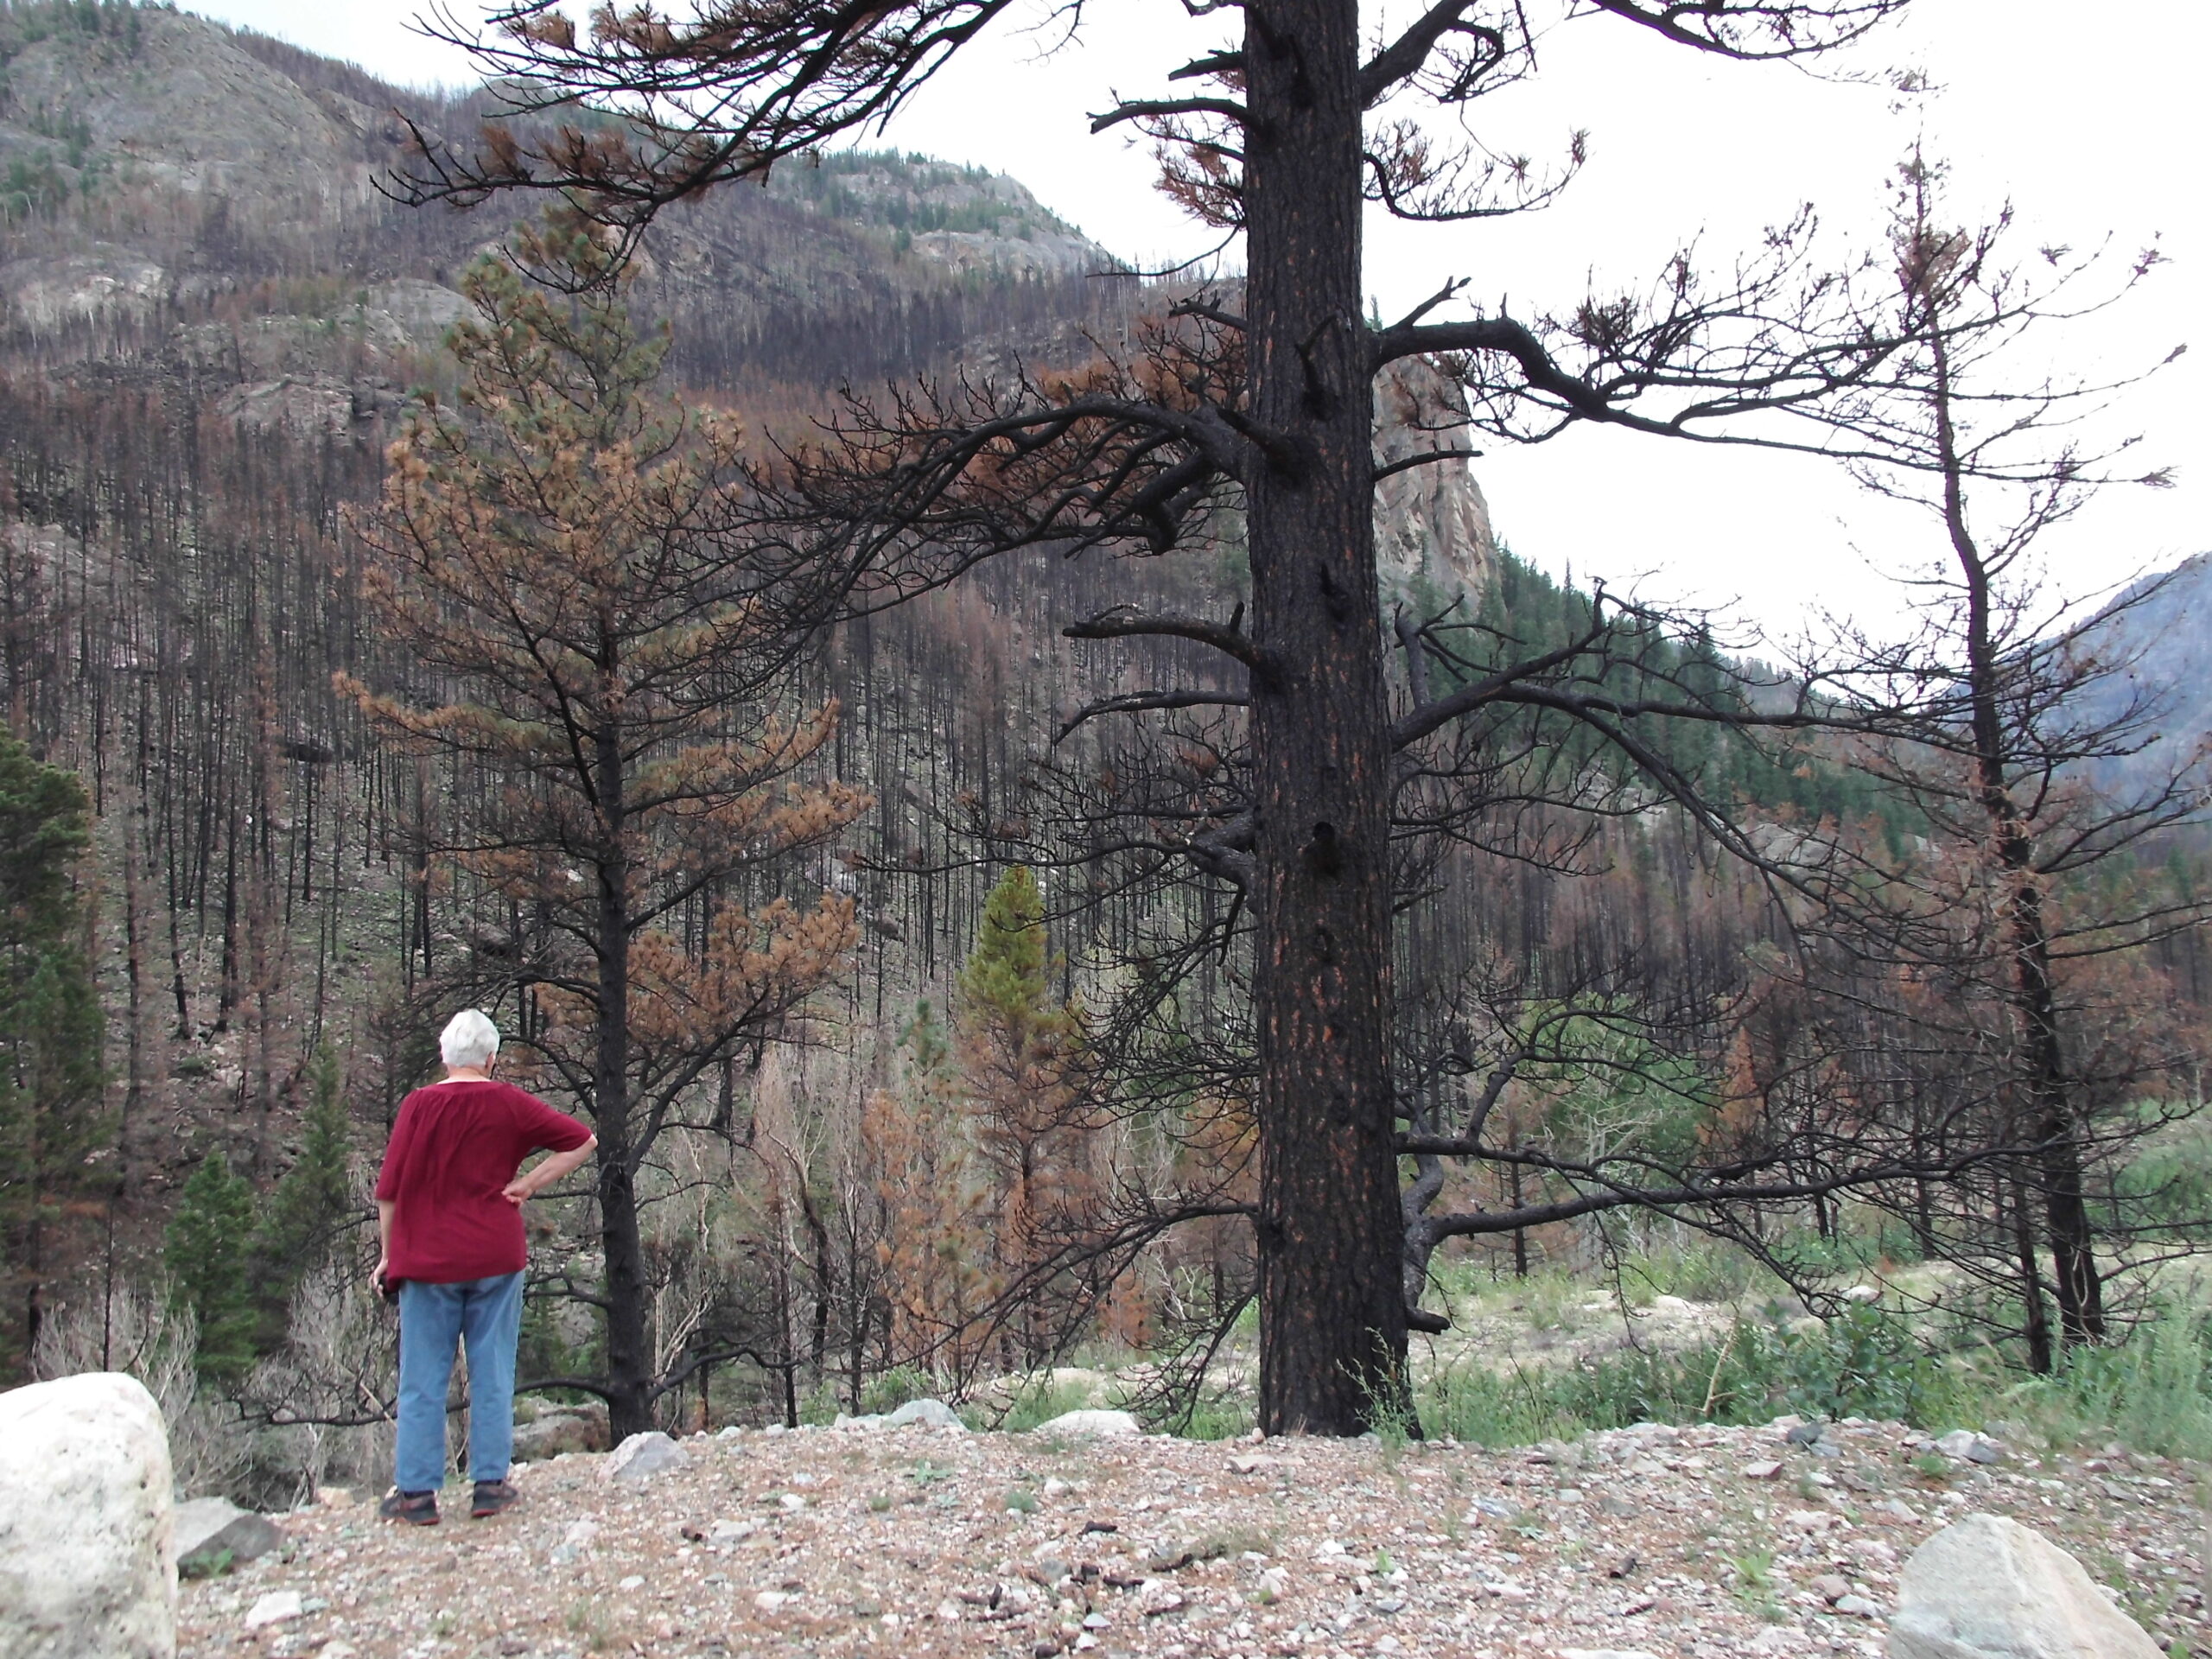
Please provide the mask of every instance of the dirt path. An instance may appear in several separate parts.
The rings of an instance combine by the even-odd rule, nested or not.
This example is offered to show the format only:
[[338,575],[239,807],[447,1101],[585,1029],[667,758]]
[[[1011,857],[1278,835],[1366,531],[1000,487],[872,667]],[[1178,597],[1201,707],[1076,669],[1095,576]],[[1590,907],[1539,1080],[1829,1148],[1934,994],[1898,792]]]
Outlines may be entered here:
[[[2185,1471],[2154,1459],[1953,1463],[1947,1478],[1923,1474],[1923,1437],[1891,1424],[1830,1428],[1831,1456],[1786,1444],[1788,1421],[1765,1428],[1624,1429],[1562,1446],[1507,1452],[1300,1440],[1209,1443],[880,1428],[739,1432],[684,1441],[685,1465],[631,1482],[605,1478],[605,1457],[570,1454],[518,1473],[528,1502],[508,1516],[415,1530],[378,1522],[365,1503],[283,1516],[289,1554],[183,1589],[180,1652],[353,1659],[434,1656],[1428,1656],[1437,1659],[1880,1652],[1897,1566],[1930,1530],[1970,1509],[2012,1515],[2047,1532],[2126,1597],[2160,1643],[2212,1656],[2199,1588],[2200,1494]],[[248,1628],[255,1604],[284,1591],[301,1597],[300,1615]]]

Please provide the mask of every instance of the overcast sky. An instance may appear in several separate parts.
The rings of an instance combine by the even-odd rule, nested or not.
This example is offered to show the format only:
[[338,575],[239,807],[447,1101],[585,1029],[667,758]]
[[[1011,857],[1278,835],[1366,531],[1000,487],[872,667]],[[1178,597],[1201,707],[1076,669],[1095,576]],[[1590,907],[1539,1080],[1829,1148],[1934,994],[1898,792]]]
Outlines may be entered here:
[[[1591,162],[1559,204],[1537,215],[1432,230],[1377,222],[1370,232],[1367,284],[1387,316],[1458,276],[1526,315],[1568,305],[1593,278],[1602,287],[1640,283],[1690,237],[1713,264],[1809,201],[1842,250],[1878,237],[1893,168],[1916,133],[1953,167],[1953,206],[1962,219],[2014,204],[2024,251],[2049,241],[2088,248],[2108,238],[2123,259],[2155,238],[2171,259],[2124,308],[2052,342],[2063,363],[2094,375],[2145,365],[2186,341],[2210,298],[2212,102],[2202,83],[2212,10],[2198,0],[1916,0],[1907,18],[1818,77],[1791,67],[1714,62],[1607,18],[1573,22],[1546,35],[1536,81],[1474,105],[1491,148],[1554,156],[1576,127],[1590,130]],[[1719,604],[1784,632],[1813,606],[1888,615],[1898,601],[1886,573],[1923,566],[1940,552],[1924,524],[1870,502],[1817,461],[1707,449],[1622,433],[1582,429],[1533,450],[1492,453],[1475,465],[1501,531],[1522,556],[1667,597]],[[1121,138],[1089,137],[1085,112],[1163,86],[1162,73],[1222,36],[1222,24],[1189,19],[1179,0],[1090,0],[1081,37],[1055,51],[1058,35],[1011,31],[975,44],[899,118],[882,142],[1008,173],[1116,255],[1155,264],[1198,253],[1211,240],[1153,191],[1150,158]],[[2145,465],[2174,466],[2180,487],[2111,493],[2050,543],[2056,584],[2083,595],[2212,547],[2212,415],[2179,369],[2133,396],[2111,429],[2143,433]],[[416,85],[465,83],[467,60],[409,30],[420,4],[383,1],[214,0],[196,9]],[[1941,90],[1900,108],[1887,71],[1921,68]]]

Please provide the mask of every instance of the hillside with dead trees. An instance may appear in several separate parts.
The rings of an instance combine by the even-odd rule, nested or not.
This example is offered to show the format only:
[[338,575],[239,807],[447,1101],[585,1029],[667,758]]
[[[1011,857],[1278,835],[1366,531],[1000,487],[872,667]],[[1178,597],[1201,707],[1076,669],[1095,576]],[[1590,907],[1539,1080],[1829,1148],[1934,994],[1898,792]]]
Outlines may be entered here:
[[[620,35],[502,34],[505,81],[445,99],[158,5],[40,3],[0,8],[0,870],[8,927],[0,1007],[0,1362],[10,1378],[127,1368],[157,1388],[189,1480],[266,1502],[376,1474],[388,1453],[393,1333],[368,1286],[376,1160],[454,1008],[493,1014],[506,1074],[594,1126],[596,1160],[534,1205],[523,1386],[588,1443],[643,1430],[824,1421],[931,1395],[1012,1421],[1072,1385],[1168,1430],[1530,1437],[1660,1417],[1763,1423],[1780,1411],[1906,1417],[1891,1384],[1971,1362],[1996,1386],[2082,1374],[2177,1301],[2212,1217],[2199,1112],[2211,994],[2205,745],[2166,697],[2201,563],[2079,610],[2041,586],[2037,537],[2094,492],[2162,481],[2068,446],[2069,396],[2018,371],[2018,342],[2084,292],[2125,304],[2149,265],[2036,267],[2000,226],[1955,226],[1932,158],[1902,163],[1890,244],[1832,282],[1804,225],[1713,286],[1681,265],[1643,298],[1524,322],[1444,296],[1399,322],[1361,321],[1359,202],[1452,222],[1534,204],[1547,185],[1439,159],[1361,115],[1402,94],[1462,103],[1535,65],[1512,9],[1448,4],[1374,57],[1310,19],[1341,86],[1317,105],[1247,44],[1179,72],[1214,92],[1113,112],[1160,144],[1170,194],[1249,250],[1232,278],[1131,270],[1004,176],[863,146],[835,98],[797,127],[749,126],[803,54],[761,19],[802,8],[704,5],[685,67],[735,89],[686,130],[629,122],[666,58]],[[1789,652],[1649,596],[1548,577],[1492,524],[1473,451],[1604,423],[1664,442],[1774,426],[1926,514],[1923,626],[1904,639],[1836,628]],[[1535,1338],[1483,1313],[1497,1286],[1610,1285],[1624,1311],[1707,1275],[1731,1324],[1688,1328],[1629,1383],[1602,1344],[1533,1359],[1543,1401],[1486,1394]],[[1844,47],[1884,4],[1700,8],[1694,23],[1626,1],[1600,10],[1724,58]],[[898,91],[896,56],[843,63],[847,99]],[[899,30],[987,5],[891,6]]]

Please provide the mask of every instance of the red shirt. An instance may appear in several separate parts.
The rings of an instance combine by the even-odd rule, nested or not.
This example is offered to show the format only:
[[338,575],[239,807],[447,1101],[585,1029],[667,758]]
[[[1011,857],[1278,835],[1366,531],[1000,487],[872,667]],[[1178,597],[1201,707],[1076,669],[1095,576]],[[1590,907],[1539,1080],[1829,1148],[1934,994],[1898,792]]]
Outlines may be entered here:
[[590,1139],[587,1127],[510,1084],[487,1080],[448,1082],[415,1090],[403,1102],[386,1152],[374,1196],[394,1204],[386,1271],[391,1280],[442,1283],[461,1282],[521,1271],[527,1261],[521,1209],[501,1196],[527,1154],[539,1148],[566,1152]]

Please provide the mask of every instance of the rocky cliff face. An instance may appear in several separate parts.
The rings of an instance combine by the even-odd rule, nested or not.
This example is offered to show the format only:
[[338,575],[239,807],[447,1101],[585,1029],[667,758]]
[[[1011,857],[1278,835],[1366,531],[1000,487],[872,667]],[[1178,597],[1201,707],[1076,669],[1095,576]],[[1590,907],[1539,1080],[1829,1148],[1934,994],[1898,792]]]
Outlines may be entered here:
[[370,168],[394,149],[403,136],[391,114],[333,90],[307,87],[243,49],[233,33],[194,16],[150,9],[131,13],[127,28],[89,29],[62,21],[16,51],[8,61],[8,111],[0,126],[0,153],[33,159],[59,145],[60,175],[84,194],[110,180],[118,189],[171,188],[209,198],[277,195],[324,220],[358,207],[374,193]]
[[[1478,597],[1495,575],[1497,545],[1485,498],[1466,458],[1433,460],[1387,474],[1377,486],[1376,523],[1377,561],[1387,598],[1399,598],[1415,610],[1429,609],[1464,594]],[[1376,387],[1376,458],[1379,467],[1446,451],[1471,449],[1464,396],[1458,386],[1429,364],[1415,358],[1395,364]]]

